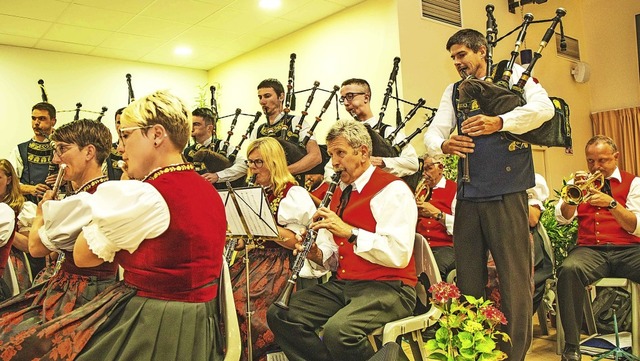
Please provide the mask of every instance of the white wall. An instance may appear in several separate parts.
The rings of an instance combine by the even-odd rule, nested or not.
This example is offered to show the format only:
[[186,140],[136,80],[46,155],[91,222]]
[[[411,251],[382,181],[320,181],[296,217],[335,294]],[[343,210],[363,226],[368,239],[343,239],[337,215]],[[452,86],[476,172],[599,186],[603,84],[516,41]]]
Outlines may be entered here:
[[[116,135],[113,123],[115,110],[127,105],[128,95],[125,74],[132,73],[132,84],[135,97],[139,98],[156,90],[168,89],[184,99],[191,108],[195,105],[199,87],[207,83],[206,71],[141,63],[7,46],[0,46],[0,115],[0,123],[2,127],[0,134],[0,158],[6,158],[13,147],[33,136],[30,120],[32,106],[41,100],[41,93],[37,81],[43,78],[49,101],[59,110],[75,110],[75,104],[80,101],[84,110],[100,111],[105,105],[108,110],[103,120]],[[76,112],[58,113],[58,126],[72,121]],[[99,114],[81,112],[79,117],[95,119]]]

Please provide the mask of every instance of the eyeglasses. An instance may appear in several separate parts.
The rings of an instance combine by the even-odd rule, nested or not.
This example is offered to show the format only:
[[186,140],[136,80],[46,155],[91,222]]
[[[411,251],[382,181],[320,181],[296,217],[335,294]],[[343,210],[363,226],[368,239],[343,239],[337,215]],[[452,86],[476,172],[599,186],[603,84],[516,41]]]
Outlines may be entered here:
[[[134,131],[138,129],[148,129],[152,127],[153,126],[136,126],[132,127],[128,127],[120,128],[119,132],[119,138],[123,145],[125,144],[125,141],[133,132]],[[127,132],[129,133],[124,133]]]
[[361,92],[353,93],[349,92],[351,93],[346,93],[345,95],[340,97],[339,100],[340,104],[344,104],[345,99],[346,100],[350,102],[358,95],[362,95],[366,94],[365,92]]
[[245,164],[249,166],[254,165],[255,165],[256,168],[260,168],[264,165],[264,161],[260,159],[250,160],[252,159],[247,159],[246,161],[245,159]]
[[75,144],[55,144],[54,142],[53,149],[56,156],[60,157],[70,149],[75,146],[78,146]]

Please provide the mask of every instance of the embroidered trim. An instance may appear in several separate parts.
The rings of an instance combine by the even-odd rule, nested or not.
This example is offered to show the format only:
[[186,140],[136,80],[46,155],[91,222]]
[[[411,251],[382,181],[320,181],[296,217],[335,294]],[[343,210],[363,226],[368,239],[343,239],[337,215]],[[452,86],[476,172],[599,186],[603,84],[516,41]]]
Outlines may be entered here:
[[185,171],[189,171],[194,170],[193,164],[187,163],[171,165],[159,168],[154,170],[149,174],[142,179],[142,181],[152,180],[156,179],[162,175],[172,172]]
[[90,189],[97,185],[105,182],[109,180],[107,176],[101,176],[93,179],[83,185],[77,190],[73,194],[77,194],[81,192],[85,192]]

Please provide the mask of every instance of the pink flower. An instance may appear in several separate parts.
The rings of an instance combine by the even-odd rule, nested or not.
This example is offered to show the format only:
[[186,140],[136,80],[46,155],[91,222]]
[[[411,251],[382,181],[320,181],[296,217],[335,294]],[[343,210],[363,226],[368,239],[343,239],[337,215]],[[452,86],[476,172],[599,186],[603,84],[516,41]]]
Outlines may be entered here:
[[442,281],[438,283],[433,285],[429,288],[429,292],[431,293],[433,298],[435,302],[441,303],[445,303],[452,299],[458,299],[461,295],[460,291],[456,285]]
[[485,318],[492,324],[496,324],[500,323],[501,324],[506,325],[507,323],[506,317],[504,315],[500,310],[495,307],[491,305],[487,305],[489,306],[481,307],[480,311]]

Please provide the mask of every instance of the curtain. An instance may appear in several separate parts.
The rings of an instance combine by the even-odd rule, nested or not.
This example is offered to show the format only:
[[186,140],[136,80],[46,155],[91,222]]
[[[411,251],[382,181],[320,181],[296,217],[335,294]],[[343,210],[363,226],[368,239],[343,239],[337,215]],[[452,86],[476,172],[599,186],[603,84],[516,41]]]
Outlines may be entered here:
[[601,134],[611,137],[617,145],[620,155],[618,164],[619,168],[635,175],[640,175],[640,160],[638,144],[640,144],[640,107],[629,108],[606,111],[590,114],[594,134]]

